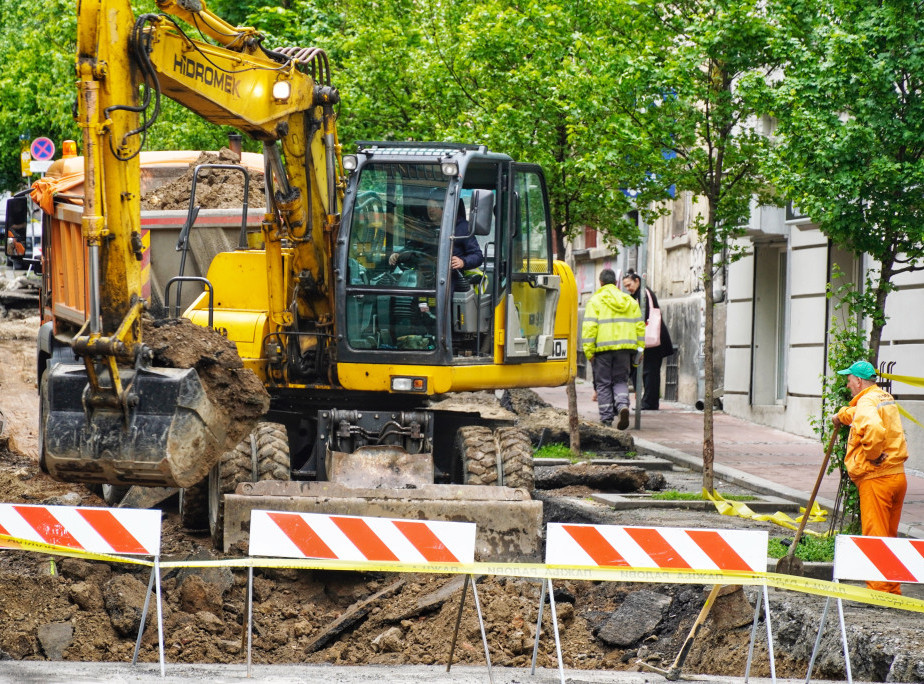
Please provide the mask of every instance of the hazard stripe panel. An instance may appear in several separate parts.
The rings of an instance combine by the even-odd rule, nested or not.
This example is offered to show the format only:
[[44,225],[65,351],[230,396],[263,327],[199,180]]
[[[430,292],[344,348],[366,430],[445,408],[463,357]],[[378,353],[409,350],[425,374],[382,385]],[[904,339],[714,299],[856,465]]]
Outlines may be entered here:
[[767,531],[628,527],[608,525],[585,525],[550,523],[547,528],[546,565],[709,570],[756,572],[766,572],[768,535]]
[[75,550],[106,554],[159,555],[161,540],[161,511],[117,508],[101,508],[15,504],[0,504],[0,533],[22,540],[64,547]]
[[924,541],[904,538],[874,537],[840,535],[835,538],[834,578],[849,580],[924,583]]
[[253,556],[293,558],[318,558],[351,561],[390,561],[416,563],[472,563],[474,559],[476,525],[472,523],[439,521],[429,521],[307,513],[252,510],[249,553]]

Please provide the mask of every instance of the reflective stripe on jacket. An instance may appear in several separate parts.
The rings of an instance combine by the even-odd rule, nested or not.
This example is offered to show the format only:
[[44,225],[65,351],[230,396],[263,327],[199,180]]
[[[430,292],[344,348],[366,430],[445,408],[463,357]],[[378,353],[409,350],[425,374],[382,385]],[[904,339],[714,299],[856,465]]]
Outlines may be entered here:
[[622,292],[613,284],[607,284],[600,288],[589,300],[585,309],[582,330],[582,344],[585,355],[590,361],[596,352],[625,349],[644,350],[645,325],[642,319],[639,304],[629,295]]
[[[845,466],[849,475],[854,482],[904,472],[903,462],[908,458],[907,446],[898,408],[893,397],[879,387],[874,385],[863,390],[853,397],[849,405],[840,409],[837,416],[841,423],[850,426],[845,462]],[[884,454],[886,458],[879,464],[872,463]]]

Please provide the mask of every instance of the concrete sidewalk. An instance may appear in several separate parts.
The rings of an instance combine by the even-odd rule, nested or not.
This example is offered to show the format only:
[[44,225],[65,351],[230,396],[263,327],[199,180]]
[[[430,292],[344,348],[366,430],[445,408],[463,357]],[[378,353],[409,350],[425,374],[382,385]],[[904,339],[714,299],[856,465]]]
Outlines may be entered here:
[[[716,411],[714,418],[715,470],[717,477],[759,493],[775,495],[805,505],[817,478],[824,455],[824,446],[818,439],[811,439],[745,421]],[[662,401],[660,411],[642,411],[639,429],[635,429],[637,415],[632,411],[629,430],[639,450],[658,455],[690,469],[702,471],[703,413],[686,407]],[[908,487],[903,510],[900,534],[924,539],[924,477],[915,471],[907,473]],[[580,418],[591,421],[598,420],[597,406],[592,398],[593,388],[591,382],[579,381],[576,385]],[[830,510],[833,506],[839,483],[836,472],[823,477],[818,496],[819,503]],[[566,389],[561,388],[535,388],[536,393],[552,406],[567,409]]]

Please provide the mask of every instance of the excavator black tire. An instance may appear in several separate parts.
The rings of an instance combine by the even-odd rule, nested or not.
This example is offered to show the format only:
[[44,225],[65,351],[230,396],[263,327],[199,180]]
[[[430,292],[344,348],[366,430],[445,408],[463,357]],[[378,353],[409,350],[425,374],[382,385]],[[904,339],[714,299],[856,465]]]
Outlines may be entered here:
[[224,509],[224,495],[235,491],[238,484],[263,480],[290,480],[290,457],[288,441],[285,426],[277,423],[261,422],[233,449],[223,454],[218,464],[214,466],[208,477],[208,520],[210,533],[214,546],[218,549],[223,549]]
[[508,487],[525,489],[531,494],[534,490],[533,450],[531,441],[527,433],[520,428],[512,427],[500,427],[495,430],[494,436],[497,447],[497,452],[501,455],[503,472],[503,484]]
[[459,429],[456,436],[456,449],[462,460],[463,472],[463,480],[464,484],[481,485],[494,485],[498,484],[497,461],[497,447],[494,436],[490,428],[479,426],[467,426]]
[[209,506],[208,491],[209,478],[207,477],[190,487],[181,488],[179,492],[179,511],[182,527],[191,530],[204,530],[209,529]]
[[131,488],[127,486],[104,484],[101,487],[101,495],[106,504],[110,507],[116,507],[122,500]]

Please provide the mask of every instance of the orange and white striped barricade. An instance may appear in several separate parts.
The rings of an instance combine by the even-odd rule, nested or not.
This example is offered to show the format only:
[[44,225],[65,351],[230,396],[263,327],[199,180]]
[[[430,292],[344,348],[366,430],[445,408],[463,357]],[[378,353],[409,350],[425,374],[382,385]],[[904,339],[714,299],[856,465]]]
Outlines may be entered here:
[[38,550],[54,554],[56,550],[77,552],[73,555],[136,555],[153,557],[153,565],[142,613],[141,623],[131,664],[136,664],[147,616],[152,588],[156,583],[156,603],[158,622],[159,648],[161,675],[164,676],[164,643],[160,575],[161,511],[124,508],[104,508],[2,503],[0,507],[0,534],[16,540],[7,546],[30,550],[31,544]]
[[[835,538],[835,546],[833,570],[833,580],[872,581],[907,583],[924,583],[924,540],[901,538],[840,535]],[[837,597],[837,605],[847,681],[853,682],[843,609],[842,599]],[[806,683],[811,682],[811,676],[820,643],[832,597],[828,596],[826,600],[808,669]]]
[[[423,564],[474,563],[476,527],[475,523],[351,516],[327,514],[253,510],[251,516],[249,555],[276,558],[341,560],[355,564],[350,569],[361,571],[370,564],[388,562]],[[453,655],[468,586],[471,582],[489,674],[493,682],[488,644],[476,585],[471,575],[466,574],[447,669],[451,667]],[[248,638],[247,655],[248,677],[251,671],[252,603],[253,568],[251,564],[248,580]]]
[[[661,570],[665,569],[730,572],[766,572],[768,535],[767,531],[665,528],[549,523],[547,527],[545,564],[550,566],[617,567],[639,570]],[[531,670],[535,671],[545,597],[548,591],[561,683],[565,683],[554,596],[551,579],[546,579],[542,586]],[[763,583],[763,595],[771,673],[775,682],[775,667],[767,585]],[[761,604],[759,599],[755,607],[745,681],[749,674]],[[718,585],[707,601],[707,606],[714,598]]]

